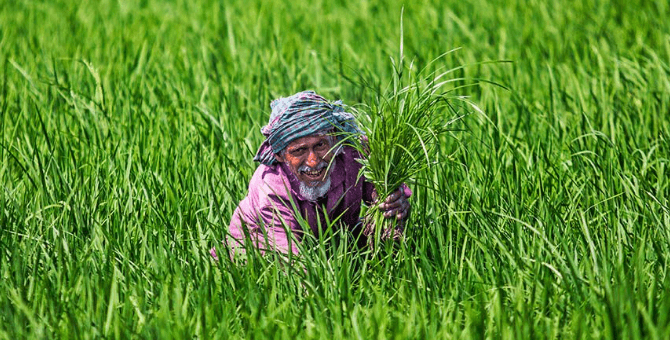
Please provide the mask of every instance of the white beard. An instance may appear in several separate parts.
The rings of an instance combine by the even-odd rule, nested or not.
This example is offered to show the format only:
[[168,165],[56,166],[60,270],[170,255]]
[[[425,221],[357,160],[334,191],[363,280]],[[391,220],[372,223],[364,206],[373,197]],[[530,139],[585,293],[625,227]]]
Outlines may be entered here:
[[331,182],[331,174],[332,170],[335,166],[335,159],[333,159],[331,166],[325,180],[322,183],[315,186],[310,186],[304,182],[301,181],[299,187],[300,195],[305,199],[313,202],[322,197],[326,195],[330,188]]
[[329,190],[331,182],[330,176],[329,174],[327,178],[323,183],[313,187],[308,186],[305,182],[300,182],[299,190],[302,197],[309,201],[315,201],[319,198],[325,196]]

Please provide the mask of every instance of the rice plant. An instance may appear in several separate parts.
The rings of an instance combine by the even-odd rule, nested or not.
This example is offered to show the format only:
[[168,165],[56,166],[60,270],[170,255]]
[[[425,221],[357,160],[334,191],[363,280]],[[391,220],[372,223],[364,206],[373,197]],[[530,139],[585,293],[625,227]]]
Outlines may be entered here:
[[[670,339],[670,20],[668,1],[622,0],[547,1],[433,0],[399,1],[131,0],[0,1],[0,339],[191,339]],[[371,260],[351,250],[346,238],[327,249],[320,243],[305,245],[304,268],[288,269],[270,257],[250,256],[245,266],[229,261],[213,262],[208,250],[222,241],[232,212],[244,195],[256,165],[251,159],[263,137],[257,131],[267,120],[267,104],[278,96],[308,89],[348,103],[368,102],[361,110],[361,125],[370,127],[377,111],[368,108],[418,107],[420,94],[441,81],[460,78],[493,80],[509,87],[469,86],[465,80],[444,84],[437,106],[453,103],[436,111],[435,133],[446,127],[438,142],[427,142],[412,154],[419,167],[410,171],[413,228],[395,252]],[[403,55],[390,66],[388,55],[397,55],[399,18],[403,4]],[[403,71],[394,105],[394,69]],[[480,65],[481,60],[513,60],[510,64]],[[468,95],[484,113],[477,112],[461,95]],[[381,157],[381,168],[401,169]],[[430,64],[447,49],[463,47]],[[366,89],[358,74],[371,81]],[[407,155],[401,147],[393,157]]]
[[[360,174],[374,185],[378,198],[377,202],[382,202],[392,193],[400,188],[403,183],[414,185],[419,183],[416,179],[419,174],[425,174],[437,162],[436,153],[446,133],[453,129],[452,125],[466,115],[467,111],[466,103],[481,113],[479,108],[464,95],[458,94],[457,90],[462,90],[477,84],[472,81],[468,84],[463,83],[467,80],[453,75],[464,66],[459,66],[445,70],[438,66],[436,71],[431,66],[440,65],[450,53],[455,53],[458,49],[446,52],[417,71],[413,61],[407,64],[404,59],[402,18],[401,14],[399,54],[397,59],[391,58],[392,80],[381,90],[374,88],[375,92],[369,102],[354,107],[362,135],[344,139],[354,141],[354,146],[361,154],[366,155],[360,162],[363,166]],[[366,211],[365,234],[373,239],[372,243],[376,244],[383,239],[399,239],[404,227],[392,219],[385,219],[382,211],[376,203]],[[435,188],[430,184],[427,188]]]

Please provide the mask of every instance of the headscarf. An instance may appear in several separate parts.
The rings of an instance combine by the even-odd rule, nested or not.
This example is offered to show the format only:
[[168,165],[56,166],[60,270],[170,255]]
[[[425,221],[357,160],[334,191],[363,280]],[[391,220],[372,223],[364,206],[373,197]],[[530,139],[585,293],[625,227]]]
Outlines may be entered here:
[[262,134],[266,137],[253,160],[266,165],[273,165],[276,161],[273,155],[281,152],[285,148],[294,140],[321,132],[335,129],[337,132],[360,133],[357,125],[352,114],[344,111],[343,104],[339,100],[331,103],[313,91],[303,91],[289,97],[276,99],[270,105],[272,110],[268,124],[261,129]]

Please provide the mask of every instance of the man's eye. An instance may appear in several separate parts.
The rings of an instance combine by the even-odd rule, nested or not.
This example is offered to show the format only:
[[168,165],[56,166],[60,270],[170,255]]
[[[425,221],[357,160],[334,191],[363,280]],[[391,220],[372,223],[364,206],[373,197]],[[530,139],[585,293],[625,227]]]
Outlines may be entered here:
[[291,154],[295,156],[299,155],[303,153],[304,153],[305,149],[306,148],[296,148],[298,149],[294,149],[290,151]]
[[320,149],[325,149],[323,148],[327,147],[326,143],[322,142],[320,142],[316,144],[315,148]]

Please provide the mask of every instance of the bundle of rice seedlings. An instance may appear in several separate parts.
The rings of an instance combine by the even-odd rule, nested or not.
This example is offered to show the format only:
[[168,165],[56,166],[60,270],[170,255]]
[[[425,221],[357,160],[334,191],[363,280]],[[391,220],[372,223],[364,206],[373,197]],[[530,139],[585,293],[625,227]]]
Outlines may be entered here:
[[[401,27],[400,54],[397,62],[392,57],[393,77],[386,89],[381,91],[377,90],[370,101],[351,109],[357,118],[358,124],[364,135],[349,139],[361,154],[367,155],[361,162],[363,166],[360,174],[375,186],[378,197],[377,203],[381,203],[404,183],[414,184],[419,174],[430,169],[435,160],[441,137],[451,129],[451,125],[463,117],[467,111],[464,107],[482,112],[465,96],[456,95],[455,91],[474,84],[464,84],[464,78],[449,78],[455,71],[464,68],[460,66],[443,71],[428,71],[429,67],[442,60],[456,49],[445,53],[420,70],[415,72],[413,62],[406,64],[403,59],[402,25]],[[365,226],[364,234],[370,238],[371,245],[375,248],[380,241],[390,239],[399,239],[403,233],[404,225],[398,225],[396,219],[386,219],[376,203],[367,210],[364,220]]]

